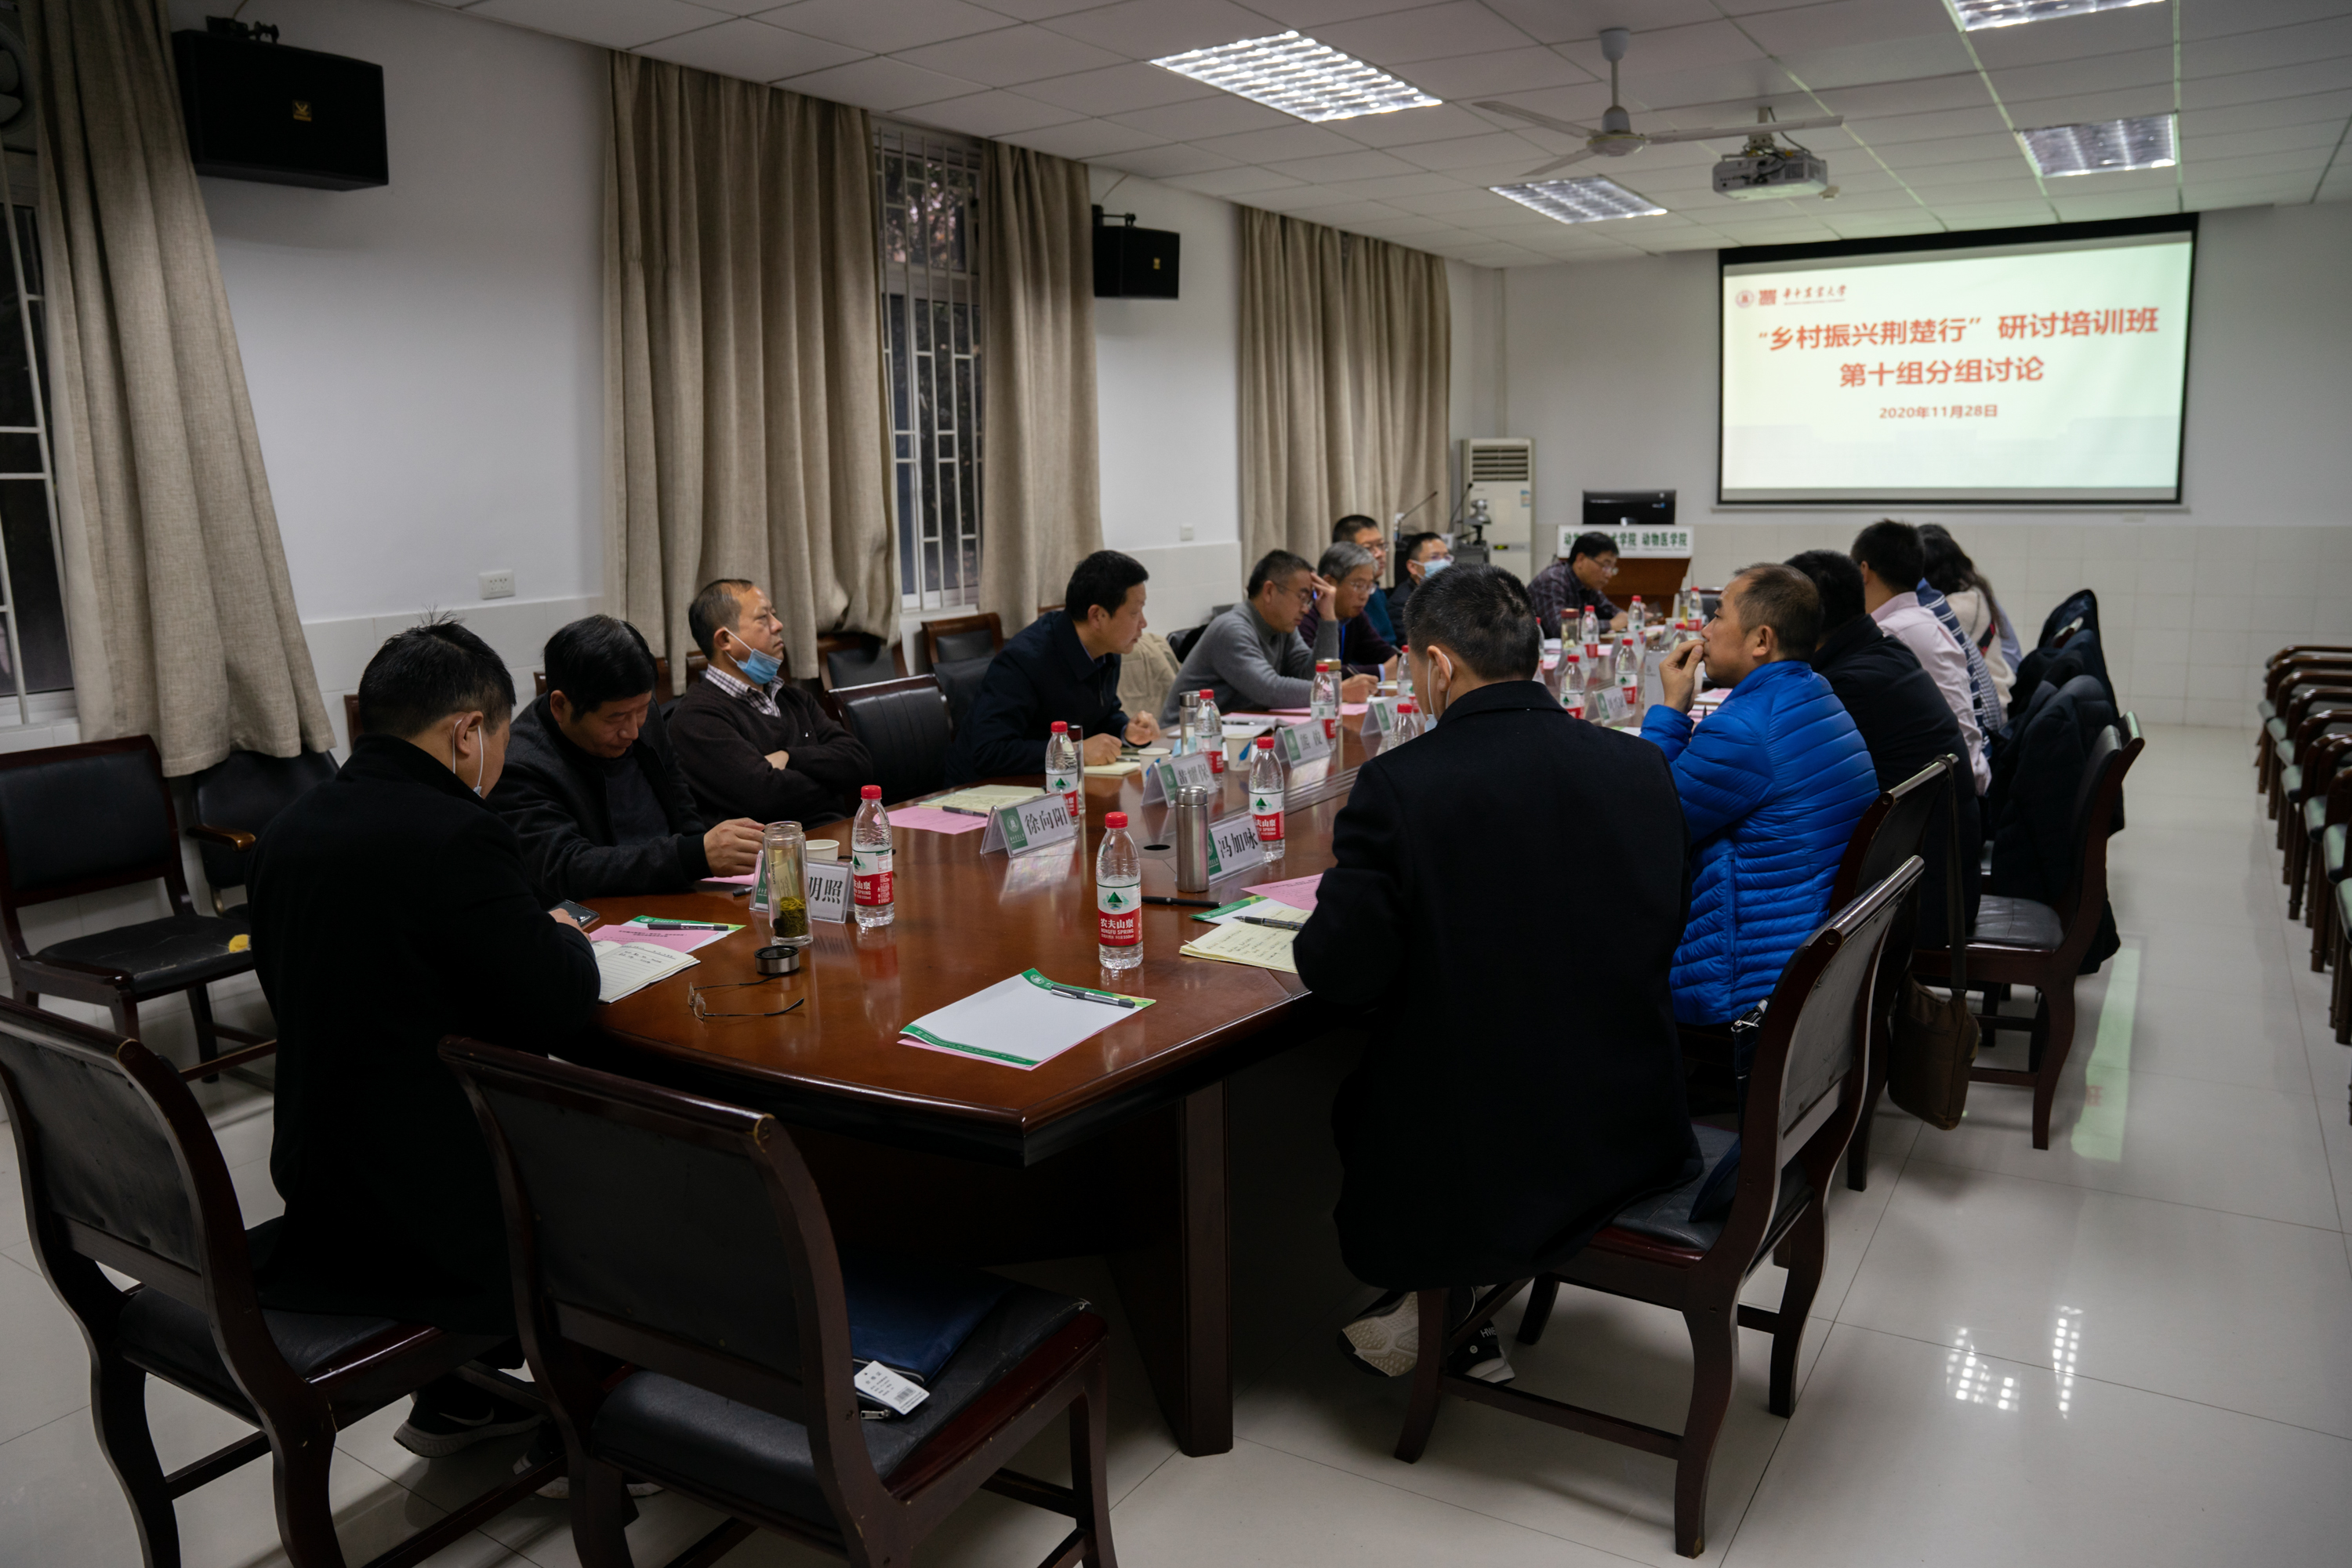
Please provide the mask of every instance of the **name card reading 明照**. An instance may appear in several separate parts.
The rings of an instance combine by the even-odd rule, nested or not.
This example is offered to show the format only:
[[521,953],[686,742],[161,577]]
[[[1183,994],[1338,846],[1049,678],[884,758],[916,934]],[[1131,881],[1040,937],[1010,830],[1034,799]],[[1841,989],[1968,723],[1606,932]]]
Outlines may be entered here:
[[1211,757],[1203,751],[1185,754],[1163,756],[1153,760],[1146,768],[1144,778],[1143,805],[1150,805],[1171,801],[1176,791],[1181,787],[1200,787],[1215,790],[1218,785]]
[[1300,723],[1286,726],[1280,731],[1280,750],[1285,762],[1294,765],[1328,756],[1332,748],[1332,740],[1326,732],[1321,720],[1311,718]]
[[1257,865],[1264,858],[1255,816],[1245,812],[1212,824],[1210,835],[1209,875],[1213,880]]
[[1045,846],[1068,840],[1076,834],[1076,825],[1068,809],[1066,796],[1058,792],[998,806],[991,814],[981,848],[982,853],[1002,850],[1011,856],[1018,856]]
[[845,924],[849,913],[851,868],[848,861],[821,862],[811,861],[805,865],[804,884],[808,916],[811,921]]

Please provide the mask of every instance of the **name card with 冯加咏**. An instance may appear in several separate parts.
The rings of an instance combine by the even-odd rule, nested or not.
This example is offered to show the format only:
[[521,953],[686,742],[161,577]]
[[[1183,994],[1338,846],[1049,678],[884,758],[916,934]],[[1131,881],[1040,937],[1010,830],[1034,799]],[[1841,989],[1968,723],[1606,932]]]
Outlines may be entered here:
[[850,895],[850,865],[844,861],[822,862],[810,861],[804,867],[804,883],[809,920],[845,924],[848,917]]
[[1243,813],[1212,824],[1210,837],[1209,875],[1213,880],[1257,865],[1264,858],[1255,817],[1247,813]]
[[982,853],[1000,850],[1015,857],[1046,845],[1067,840],[1076,835],[1076,824],[1069,812],[1066,796],[1055,793],[1000,805],[992,812],[981,848]]
[[1330,754],[1332,743],[1320,719],[1311,718],[1300,723],[1286,726],[1280,731],[1280,748],[1284,761],[1294,765],[1325,757]]
[[1146,767],[1142,804],[1147,805],[1172,801],[1176,790],[1181,787],[1201,787],[1213,790],[1218,787],[1212,759],[1204,751],[1178,755],[1161,756]]

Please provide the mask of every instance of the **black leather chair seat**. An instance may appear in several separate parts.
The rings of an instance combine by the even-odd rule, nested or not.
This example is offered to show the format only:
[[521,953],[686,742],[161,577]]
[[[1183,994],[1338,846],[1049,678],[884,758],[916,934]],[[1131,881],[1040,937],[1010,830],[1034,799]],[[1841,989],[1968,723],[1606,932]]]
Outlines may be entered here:
[[164,992],[242,973],[253,965],[250,951],[230,952],[232,939],[251,934],[248,921],[238,915],[218,917],[175,915],[60,942],[35,953],[35,959],[70,962],[127,972],[133,977],[133,989],[142,994]]
[[943,663],[958,663],[976,659],[983,663],[992,658],[997,649],[993,633],[984,626],[967,631],[935,634],[933,644],[934,668]]
[[993,662],[993,654],[987,654],[977,658],[945,658],[935,664],[931,672],[938,680],[946,698],[951,720],[957,727],[961,727],[980,690],[987,670]]
[[[1611,1226],[1705,1254],[1719,1240],[1729,1205],[1726,1201],[1707,1218],[1696,1218],[1692,1212],[1703,1188],[1738,1141],[1735,1132],[1704,1124],[1693,1124],[1701,1155],[1699,1173],[1676,1188],[1638,1199],[1611,1219]],[[1777,1231],[1811,1193],[1801,1166],[1792,1163],[1783,1170],[1775,1219],[1767,1235]]]
[[[217,1352],[206,1318],[202,1311],[152,1288],[137,1291],[123,1309],[120,1323],[123,1348],[132,1361],[234,1411],[247,1412],[250,1407]],[[389,1319],[293,1312],[264,1309],[263,1317],[272,1339],[294,1372],[305,1377],[319,1375],[374,1342],[404,1335],[410,1328]],[[494,1337],[453,1337],[452,1347],[460,1362],[491,1351],[503,1342]]]
[[[827,1531],[834,1518],[817,1486],[805,1426],[658,1373],[639,1371],[616,1387],[598,1413],[589,1441],[597,1457],[631,1472],[709,1492],[777,1506]],[[930,1384],[930,1397],[907,1416],[859,1423],[877,1472],[886,1481],[902,1463],[970,1404],[1087,1308],[1082,1300],[1017,1286],[982,1320]]]
[[2010,896],[1987,894],[1982,899],[1969,941],[1974,944],[2053,952],[2063,943],[2063,926],[2056,910],[2045,904]]

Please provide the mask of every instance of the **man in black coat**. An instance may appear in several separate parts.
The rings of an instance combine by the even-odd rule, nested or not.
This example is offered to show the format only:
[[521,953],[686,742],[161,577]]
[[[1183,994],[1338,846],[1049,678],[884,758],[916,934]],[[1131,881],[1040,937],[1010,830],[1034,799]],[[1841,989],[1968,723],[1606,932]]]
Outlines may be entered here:
[[[1636,738],[1570,719],[1536,679],[1540,637],[1526,590],[1507,571],[1474,564],[1422,582],[1407,611],[1416,687],[1435,729],[1365,763],[1334,826],[1332,866],[1293,951],[1301,978],[1328,1003],[1369,1009],[1370,1046],[1333,1112],[1345,1181],[1335,1215],[1343,1258],[1356,1277],[1392,1293],[1489,1284],[1530,1274],[1570,1257],[1631,1199],[1681,1181],[1695,1152],[1667,977],[1690,899],[1687,839],[1675,785],[1661,752]],[[1396,1332],[1377,1346],[1349,1325],[1360,1360],[1393,1375],[1412,1364]],[[1561,898],[1577,888],[1604,894],[1606,917],[1571,931],[1561,929]],[[1510,1375],[1489,1331],[1460,1369],[1493,1381]],[[1503,954],[1496,932],[1539,933],[1538,948]],[[1412,1309],[1393,1295],[1358,1321],[1376,1325]]]
[[[271,1173],[286,1212],[257,1238],[256,1259],[264,1305],[291,1310],[420,1321],[467,1335],[512,1336],[515,1322],[499,1199],[479,1126],[455,1079],[434,1054],[443,1035],[457,1032],[522,1049],[545,1052],[588,1025],[600,986],[591,943],[562,912],[550,912],[535,894],[514,832],[478,797],[499,781],[514,696],[499,657],[462,626],[423,626],[391,638],[369,663],[359,689],[362,734],[338,776],[289,805],[265,831],[252,858],[250,910],[257,973],[279,1028]],[[399,1440],[427,1458],[534,1424],[528,1415],[446,1379],[422,1395]]]
[[697,805],[711,819],[740,817],[761,823],[791,820],[812,824],[837,819],[855,810],[860,786],[875,778],[867,747],[825,713],[806,689],[782,675],[782,626],[767,595],[747,579],[719,579],[703,587],[688,608],[688,627],[709,660],[703,679],[690,686],[667,720],[670,741]]
[[[1882,791],[1890,790],[1948,753],[1959,761],[1958,777],[1969,778],[1966,737],[1937,684],[1906,644],[1885,633],[1865,611],[1861,570],[1849,555],[1826,550],[1802,552],[1786,563],[1812,580],[1822,597],[1824,630],[1809,662],[1829,683],[1860,732],[1872,758]],[[1929,824],[1921,852],[1926,869],[1918,893],[1916,947],[1935,949],[1947,946],[1948,900],[1945,879],[1950,834],[1948,816],[1938,810]],[[1982,834],[1979,799],[1972,786],[1958,790],[1962,909],[1971,925],[1979,904]]]
[[504,773],[488,797],[521,842],[533,882],[549,900],[686,891],[705,876],[740,876],[755,869],[763,829],[747,817],[706,826],[694,805],[660,713],[653,707],[654,663],[641,636],[625,621],[594,615],[560,628],[543,648],[548,691],[516,716]]

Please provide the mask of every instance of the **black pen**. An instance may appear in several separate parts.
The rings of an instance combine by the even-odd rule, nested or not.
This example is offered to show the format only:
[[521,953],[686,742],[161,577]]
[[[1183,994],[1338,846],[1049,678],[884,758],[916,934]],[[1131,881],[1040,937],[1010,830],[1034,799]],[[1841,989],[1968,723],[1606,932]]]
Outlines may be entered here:
[[985,817],[991,816],[992,812],[971,808],[949,805],[937,808],[950,814],[971,816]]
[[1147,904],[1214,909],[1224,907],[1214,900],[1207,900],[1145,895],[1141,900]]
[[1240,922],[1296,932],[1303,929],[1304,922],[1293,922],[1247,915],[1241,915],[1234,918]]
[[1092,1002],[1125,1009],[1132,1009],[1135,1005],[1133,1001],[1093,993],[1067,985],[1048,982],[1047,988],[1055,993],[1077,1000]]

